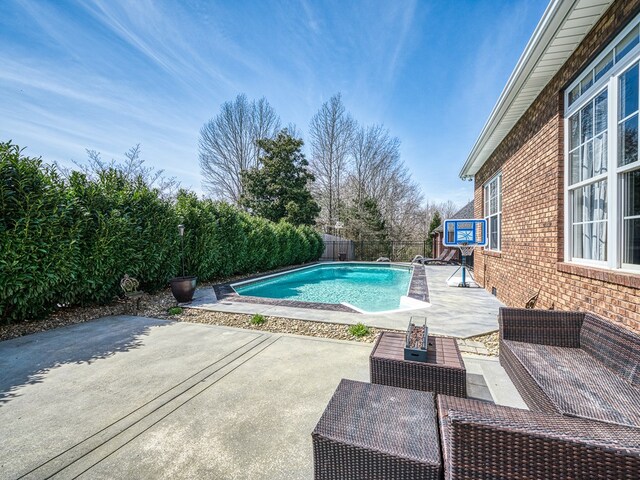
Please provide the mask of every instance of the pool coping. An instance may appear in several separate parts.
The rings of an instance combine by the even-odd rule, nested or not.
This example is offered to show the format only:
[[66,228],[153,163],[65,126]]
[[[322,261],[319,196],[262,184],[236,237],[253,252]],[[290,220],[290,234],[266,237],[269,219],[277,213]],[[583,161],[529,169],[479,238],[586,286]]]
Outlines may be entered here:
[[[344,262],[313,262],[305,264],[298,265],[268,272],[257,273],[237,280],[213,285],[212,287],[218,300],[232,300],[239,303],[246,303],[303,308],[360,314],[375,314],[378,312],[364,312],[343,304],[334,304],[314,302],[309,302],[240,295],[234,289],[232,285],[249,282],[302,269],[324,264],[338,264]],[[426,272],[424,265],[399,262],[359,262],[351,261],[346,263],[379,264],[407,266],[413,267],[412,276],[408,290],[407,297],[427,303],[429,302],[429,295]],[[392,313],[392,311],[381,313]]]

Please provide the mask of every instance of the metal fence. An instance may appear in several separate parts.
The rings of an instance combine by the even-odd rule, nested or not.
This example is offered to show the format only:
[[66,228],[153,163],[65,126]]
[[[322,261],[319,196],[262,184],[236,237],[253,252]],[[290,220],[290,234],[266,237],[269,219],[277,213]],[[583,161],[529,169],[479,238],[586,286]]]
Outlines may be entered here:
[[374,261],[381,257],[387,257],[392,261],[405,262],[409,262],[417,255],[426,256],[427,246],[426,241],[422,240],[412,241],[375,241],[366,240],[362,241],[325,241],[325,250],[321,259],[326,261],[331,260],[335,260]]

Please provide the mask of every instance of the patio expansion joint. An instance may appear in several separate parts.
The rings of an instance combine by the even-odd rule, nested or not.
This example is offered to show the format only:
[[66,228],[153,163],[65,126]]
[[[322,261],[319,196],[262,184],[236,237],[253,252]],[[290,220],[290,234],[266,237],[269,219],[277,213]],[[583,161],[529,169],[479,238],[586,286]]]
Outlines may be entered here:
[[54,477],[75,478],[83,474],[159,423],[180,408],[216,384],[279,340],[281,335],[263,333],[255,335],[252,339],[145,403],[109,425],[19,477],[20,478],[50,478]]

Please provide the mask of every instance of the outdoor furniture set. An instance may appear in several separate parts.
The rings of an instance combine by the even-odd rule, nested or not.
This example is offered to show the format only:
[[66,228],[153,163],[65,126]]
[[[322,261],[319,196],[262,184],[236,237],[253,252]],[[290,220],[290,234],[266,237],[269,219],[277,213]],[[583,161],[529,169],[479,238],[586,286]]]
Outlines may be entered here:
[[402,349],[407,344],[402,334],[383,332],[370,355],[371,384],[343,379],[312,434],[316,479],[484,479],[497,480],[612,479],[627,480],[640,479],[640,336],[589,313],[503,308],[500,312],[500,361],[530,409],[524,410],[466,398],[466,373],[455,339],[428,337],[427,362],[405,361]]
[[457,249],[444,249],[437,257],[433,258],[425,258],[420,256],[420,258],[414,258],[413,263],[421,263],[425,265],[457,265],[460,263],[454,258],[457,252]]

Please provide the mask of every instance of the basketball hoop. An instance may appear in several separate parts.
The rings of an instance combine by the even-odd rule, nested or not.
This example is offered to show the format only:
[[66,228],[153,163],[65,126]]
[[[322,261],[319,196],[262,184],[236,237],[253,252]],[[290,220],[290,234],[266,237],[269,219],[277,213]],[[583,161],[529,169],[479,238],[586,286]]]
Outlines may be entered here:
[[[466,281],[467,271],[467,257],[472,256],[475,246],[485,246],[487,243],[487,224],[485,219],[452,219],[444,221],[444,232],[443,245],[451,247],[455,247],[459,249],[461,253],[461,260],[462,280],[458,286],[463,287],[470,287],[469,283]],[[450,278],[458,271],[456,270]]]
[[466,257],[472,255],[475,247],[475,245],[461,244],[457,246],[460,249],[462,257]]

